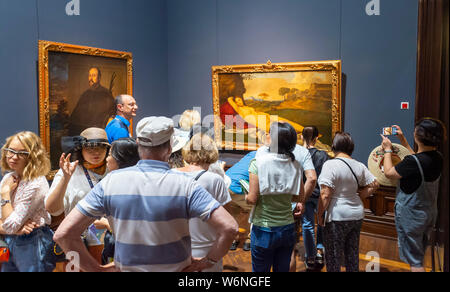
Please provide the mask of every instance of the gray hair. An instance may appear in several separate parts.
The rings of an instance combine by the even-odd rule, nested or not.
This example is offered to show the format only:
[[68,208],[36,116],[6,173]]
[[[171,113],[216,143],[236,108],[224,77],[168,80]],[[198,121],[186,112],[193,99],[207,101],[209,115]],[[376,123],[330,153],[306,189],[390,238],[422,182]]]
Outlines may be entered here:
[[141,159],[145,159],[149,157],[155,156],[164,151],[167,151],[169,147],[170,149],[171,144],[170,140],[160,145],[154,146],[144,146],[139,144],[139,139],[143,139],[144,140],[146,138],[138,138],[137,142],[138,146],[138,150],[139,156]]

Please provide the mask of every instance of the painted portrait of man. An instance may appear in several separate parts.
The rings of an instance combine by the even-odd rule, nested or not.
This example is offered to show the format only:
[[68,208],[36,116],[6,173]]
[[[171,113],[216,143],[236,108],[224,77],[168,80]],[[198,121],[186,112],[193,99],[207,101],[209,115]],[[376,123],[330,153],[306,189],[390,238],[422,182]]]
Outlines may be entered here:
[[[115,113],[115,97],[122,94],[131,94],[132,85],[129,72],[131,72],[126,59],[115,57],[108,57],[64,52],[58,51],[48,51],[48,69],[49,115],[50,119],[49,124],[50,155],[53,169],[59,168],[59,158],[62,152],[61,145],[61,138],[65,136],[77,136],[87,128],[94,127],[105,128],[109,120]],[[122,56],[122,51],[115,54]]]
[[107,125],[108,120],[114,113],[114,99],[110,90],[101,85],[101,70],[97,67],[91,67],[89,70],[88,80],[89,84],[89,88],[82,94],[69,119],[69,135],[73,136],[78,135],[86,128],[93,127],[103,128]]

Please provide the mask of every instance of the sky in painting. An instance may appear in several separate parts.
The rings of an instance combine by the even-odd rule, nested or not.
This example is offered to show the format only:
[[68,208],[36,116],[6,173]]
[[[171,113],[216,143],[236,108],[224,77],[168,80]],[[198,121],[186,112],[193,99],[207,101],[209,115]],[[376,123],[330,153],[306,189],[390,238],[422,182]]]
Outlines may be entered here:
[[[331,84],[331,76],[330,72],[281,72],[279,73],[252,73],[245,76],[244,81],[246,89],[246,93],[244,94],[244,98],[249,98],[253,97],[259,99],[275,101],[283,100],[283,96],[279,95],[279,90],[281,87],[296,88],[302,91],[310,88],[311,83],[325,84],[323,83]],[[265,82],[260,82],[262,78]]]

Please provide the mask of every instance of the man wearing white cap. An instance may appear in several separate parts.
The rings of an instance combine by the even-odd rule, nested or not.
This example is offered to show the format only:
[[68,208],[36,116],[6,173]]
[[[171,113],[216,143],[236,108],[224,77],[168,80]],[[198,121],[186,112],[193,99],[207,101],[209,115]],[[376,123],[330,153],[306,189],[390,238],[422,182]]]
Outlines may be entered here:
[[[56,233],[54,239],[66,252],[75,251],[80,254],[80,267],[86,271],[183,271],[199,271],[211,267],[226,254],[238,230],[236,221],[208,192],[188,176],[170,170],[167,162],[172,150],[173,121],[164,117],[149,117],[140,121],[136,129],[141,161],[135,166],[113,172],[103,179],[65,219]],[[99,265],[88,253],[80,239],[80,233],[97,218],[105,215],[108,219],[116,238],[115,265],[107,267]],[[217,231],[217,240],[206,257],[199,259],[191,259],[191,241],[189,231],[189,219],[198,217],[207,222]]]

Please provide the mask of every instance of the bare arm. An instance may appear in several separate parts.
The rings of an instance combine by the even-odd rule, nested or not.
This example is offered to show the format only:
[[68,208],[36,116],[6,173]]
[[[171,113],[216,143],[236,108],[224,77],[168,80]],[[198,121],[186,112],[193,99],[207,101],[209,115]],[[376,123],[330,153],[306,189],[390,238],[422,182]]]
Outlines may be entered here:
[[293,196],[293,200],[292,201],[297,203],[296,207],[294,211],[294,217],[296,218],[304,213],[305,208],[304,208],[306,200],[304,202],[303,199],[305,191],[303,180],[301,180],[301,183],[300,192],[298,196]]
[[320,198],[318,206],[318,211],[317,213],[319,225],[324,226],[324,217],[323,219],[324,214],[328,207],[331,200],[331,197],[334,190],[331,188],[327,186],[323,185],[321,185],[321,189]]
[[258,199],[259,193],[259,182],[257,174],[249,173],[249,193],[246,195],[245,196],[246,202],[250,205],[256,205]]
[[[2,186],[0,191],[1,193],[1,199],[11,201],[11,196],[14,192],[16,189],[18,185],[18,179],[14,175],[10,175],[8,178],[3,181]],[[9,216],[14,212],[11,202],[10,202],[1,207],[1,215],[2,215],[0,219],[5,222]]]
[[402,130],[401,129],[398,125],[391,126],[397,129],[397,136],[400,141],[401,145],[408,149],[408,150],[411,154],[415,154],[414,150],[412,148],[407,141],[404,135]]
[[312,193],[315,188],[317,181],[317,175],[315,170],[305,170],[306,181],[304,187],[304,199],[303,203],[304,203],[308,200]]
[[233,97],[229,97],[227,100],[228,102],[236,112],[238,111],[239,107],[234,101],[234,98]]
[[63,175],[61,179],[45,201],[45,207],[47,211],[51,214],[58,214],[62,210],[64,210],[64,197],[71,177],[75,171],[79,161],[77,161],[71,165],[70,160],[71,153],[66,158],[63,152],[60,159],[60,167],[63,173]]
[[[384,153],[384,157],[383,164],[385,176],[389,179],[399,179],[403,178],[401,176],[395,169],[392,162],[392,153]],[[384,151],[392,151],[392,144],[390,140],[386,137],[382,135],[381,136],[383,140],[381,145]]]
[[217,236],[216,240],[205,258],[199,259],[193,259],[192,264],[185,268],[182,272],[188,272],[199,271],[203,270],[212,266],[206,259],[210,259],[216,262],[223,258],[227,253],[234,239],[238,233],[238,225],[234,218],[222,207],[219,207],[211,213],[210,219],[207,221],[209,225],[213,227],[217,232]]
[[379,187],[379,183],[375,180],[375,181],[363,188],[358,192],[361,199],[363,200],[367,198],[373,194]]
[[7,234],[3,228],[2,229],[3,222],[0,218],[0,235],[4,235]]
[[[14,235],[22,235],[26,234],[27,235],[31,233],[34,229],[39,227],[36,223],[30,220],[28,220],[21,229]],[[0,235],[4,235],[9,234],[2,228],[3,222],[4,221],[0,220]]]
[[75,208],[63,221],[57,230],[54,236],[54,241],[63,249],[66,254],[69,252],[74,252],[78,253],[80,261],[80,267],[83,271],[90,272],[95,272],[116,271],[115,267],[107,268],[98,264],[98,263],[90,254],[83,242],[81,238],[82,233],[93,223],[95,219],[84,215]]

